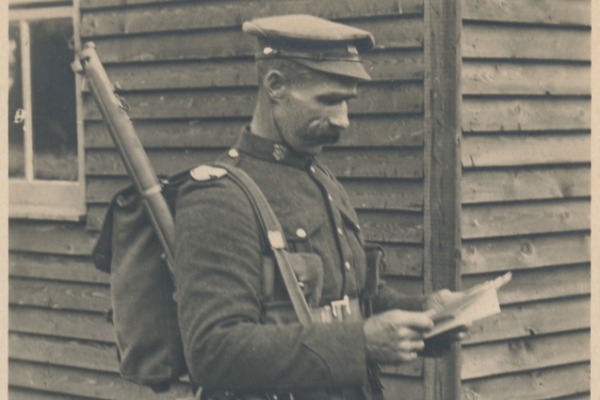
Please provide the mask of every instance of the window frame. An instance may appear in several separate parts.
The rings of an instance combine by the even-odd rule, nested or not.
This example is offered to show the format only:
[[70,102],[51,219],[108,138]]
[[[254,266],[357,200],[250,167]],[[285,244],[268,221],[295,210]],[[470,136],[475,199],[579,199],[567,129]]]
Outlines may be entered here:
[[[83,113],[83,107],[81,95],[83,82],[82,77],[74,73],[75,85],[75,101],[77,152],[77,181],[71,181],[34,179],[33,173],[32,118],[25,118],[24,156],[25,168],[25,177],[9,177],[8,181],[9,189],[9,218],[18,218],[52,220],[79,221],[86,215],[85,169]],[[8,3],[12,6],[27,4],[32,4],[36,7],[9,9],[8,18],[10,23],[18,22],[20,27],[22,48],[21,59],[23,94],[23,105],[26,113],[30,113],[32,108],[31,101],[31,76],[29,44],[27,39],[28,31],[28,23],[33,20],[64,18],[71,18],[73,24],[74,40],[75,49],[80,49],[81,41],[79,34],[79,0],[74,0],[71,5],[64,5],[64,2],[48,1],[18,1],[12,0]]]

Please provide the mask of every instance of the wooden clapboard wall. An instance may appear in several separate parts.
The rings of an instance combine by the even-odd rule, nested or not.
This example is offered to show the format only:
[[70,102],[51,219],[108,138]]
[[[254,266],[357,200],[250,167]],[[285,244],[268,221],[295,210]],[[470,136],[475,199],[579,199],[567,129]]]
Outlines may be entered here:
[[589,398],[590,194],[590,0],[462,0],[462,129],[462,258],[461,265],[463,288],[510,270],[514,272],[512,282],[500,291],[503,313],[475,325],[462,350],[463,399],[512,399]]
[[[383,243],[387,253],[390,284],[411,293],[423,291],[423,0],[336,1],[300,0],[175,1],[159,0],[81,0],[82,41],[93,40],[110,77],[130,106],[132,119],[157,171],[165,175],[212,159],[234,142],[241,126],[249,120],[255,99],[256,87],[253,63],[253,40],[240,32],[241,22],[252,17],[290,13],[309,13],[351,24],[371,31],[377,40],[376,50],[365,57],[374,81],[361,85],[360,96],[350,107],[352,126],[342,142],[325,152],[324,158],[346,186],[359,213],[367,238]],[[129,181],[89,92],[84,91],[85,135],[88,215],[84,224],[52,222],[10,221],[10,394],[13,399],[117,398],[121,399],[184,398],[190,394],[184,382],[162,397],[119,378],[111,330],[103,315],[110,306],[108,278],[94,270],[89,256],[111,195]],[[422,363],[417,362],[399,368],[384,368],[386,390],[392,398],[419,399],[423,398]]]

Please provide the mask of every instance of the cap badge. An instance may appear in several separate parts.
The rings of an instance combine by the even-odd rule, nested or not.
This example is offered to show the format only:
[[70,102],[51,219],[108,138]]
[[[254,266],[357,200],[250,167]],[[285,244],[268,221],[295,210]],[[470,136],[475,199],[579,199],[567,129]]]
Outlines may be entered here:
[[272,156],[276,159],[274,160],[280,161],[286,158],[287,153],[287,149],[285,146],[278,144],[274,144]]
[[356,47],[352,45],[348,45],[347,48],[348,53],[352,54],[353,55],[358,55],[358,51]]
[[271,55],[275,53],[275,50],[271,47],[265,47],[263,50],[263,54],[269,56],[267,55]]

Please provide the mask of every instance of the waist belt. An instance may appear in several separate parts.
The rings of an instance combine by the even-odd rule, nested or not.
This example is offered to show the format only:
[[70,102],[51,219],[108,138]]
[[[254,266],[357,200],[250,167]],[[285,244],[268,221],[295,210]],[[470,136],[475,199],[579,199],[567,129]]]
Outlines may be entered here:
[[[334,301],[327,305],[310,309],[311,317],[313,323],[332,323],[346,321],[362,321],[361,307],[358,299],[345,296],[343,299]],[[263,317],[262,322],[266,324],[288,324],[297,322],[297,318],[289,301],[275,301],[264,304]]]

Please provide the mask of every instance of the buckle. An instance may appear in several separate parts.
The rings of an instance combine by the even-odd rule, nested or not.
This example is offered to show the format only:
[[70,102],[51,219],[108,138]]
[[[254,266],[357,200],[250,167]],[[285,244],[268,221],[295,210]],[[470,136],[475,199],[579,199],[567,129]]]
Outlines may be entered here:
[[348,295],[346,295],[340,300],[333,301],[329,304],[318,308],[312,309],[315,320],[324,323],[330,323],[335,321],[356,320],[361,320],[361,315],[357,299],[350,299]]
[[346,315],[352,315],[350,304],[350,299],[346,294],[343,299],[331,302],[331,312],[334,318],[337,319],[340,317],[344,318],[344,309],[346,309]]

